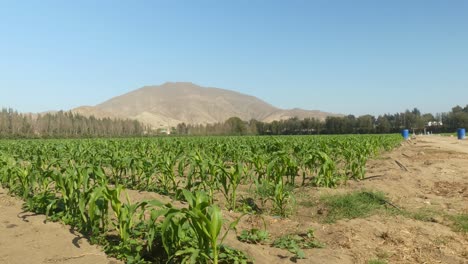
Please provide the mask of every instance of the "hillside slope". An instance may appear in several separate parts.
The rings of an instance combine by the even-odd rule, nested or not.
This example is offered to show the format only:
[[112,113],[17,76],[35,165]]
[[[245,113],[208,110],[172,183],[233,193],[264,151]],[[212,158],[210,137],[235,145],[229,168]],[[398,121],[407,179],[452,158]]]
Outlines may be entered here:
[[319,111],[311,111],[299,109],[285,110],[275,107],[255,97],[224,89],[203,87],[187,82],[170,82],[157,86],[147,86],[111,99],[93,107],[81,107],[71,110],[84,115],[102,116],[136,119],[154,127],[163,127],[174,126],[183,122],[191,124],[204,124],[222,122],[235,115],[243,120],[254,119],[269,122],[297,116],[301,119],[308,117],[323,119],[327,116],[332,114]]

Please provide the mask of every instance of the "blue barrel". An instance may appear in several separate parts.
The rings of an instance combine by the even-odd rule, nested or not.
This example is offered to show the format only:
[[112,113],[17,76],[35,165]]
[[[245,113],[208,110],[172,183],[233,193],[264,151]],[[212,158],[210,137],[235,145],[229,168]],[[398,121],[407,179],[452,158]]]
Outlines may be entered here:
[[457,133],[459,141],[460,140],[464,139],[465,137],[465,128],[458,128]]
[[402,135],[405,140],[408,140],[409,138],[409,130],[408,129],[404,129],[403,131],[402,129]]

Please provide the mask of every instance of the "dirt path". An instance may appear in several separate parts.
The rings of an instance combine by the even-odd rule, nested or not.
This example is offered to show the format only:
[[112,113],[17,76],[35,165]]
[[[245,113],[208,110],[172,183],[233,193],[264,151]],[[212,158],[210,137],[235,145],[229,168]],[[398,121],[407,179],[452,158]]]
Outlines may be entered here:
[[450,150],[463,153],[468,153],[468,140],[458,140],[454,137],[431,136],[430,136],[422,136],[417,139],[419,139],[419,143],[427,143],[425,142],[432,144],[439,145],[438,147],[448,150]]
[[46,216],[40,215],[34,215],[31,213],[25,213],[21,210],[22,202],[18,199],[8,196],[6,190],[0,188],[0,263],[5,264],[20,264],[29,263],[33,264],[54,263],[80,264],[95,263],[99,264],[120,263],[110,259],[97,247],[91,245],[84,239],[77,235],[72,234],[67,227],[58,223],[44,222]]
[[[367,176],[378,176],[359,182],[350,181],[347,185],[335,189],[309,188],[297,196],[298,200],[317,200],[321,195],[361,190],[372,190],[384,192],[390,201],[405,210],[416,212],[423,210],[433,213],[430,219],[422,220],[401,215],[375,215],[365,218],[349,220],[341,220],[333,224],[322,224],[315,220],[318,212],[316,207],[299,206],[296,214],[288,219],[280,219],[267,216],[265,218],[270,233],[277,236],[283,234],[315,228],[317,239],[325,244],[325,248],[305,250],[308,258],[296,262],[301,263],[366,263],[373,259],[382,259],[390,263],[468,263],[468,234],[454,231],[448,216],[468,213],[468,140],[460,141],[452,137],[443,137],[435,136],[421,136],[404,143],[401,147],[374,160],[368,162]],[[0,263],[117,263],[107,258],[97,247],[92,246],[85,240],[71,233],[66,226],[56,223],[43,224],[45,216],[34,216],[21,210],[22,202],[7,195],[6,190],[0,189]],[[289,252],[266,245],[253,245],[240,243],[232,232],[227,239],[227,244],[242,250],[253,257],[259,264],[291,263]],[[150,198],[164,199],[155,194],[149,193],[130,192],[133,201]],[[256,219],[241,222],[240,228],[249,228]],[[224,216],[229,220],[236,218],[236,213],[224,211]]]

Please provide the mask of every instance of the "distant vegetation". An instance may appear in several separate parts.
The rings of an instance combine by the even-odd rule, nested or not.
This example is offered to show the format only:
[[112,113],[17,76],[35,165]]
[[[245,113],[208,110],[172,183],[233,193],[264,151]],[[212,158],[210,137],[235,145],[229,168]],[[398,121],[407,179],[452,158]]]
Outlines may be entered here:
[[62,111],[55,113],[39,114],[35,115],[31,114],[22,114],[12,109],[3,108],[0,114],[0,138],[34,138],[38,137],[45,138],[67,138],[90,137],[109,137],[132,136],[143,135],[147,129],[139,122],[135,120],[122,120],[106,118],[98,119],[93,116],[89,117]]
[[362,134],[385,133],[398,133],[404,128],[409,128],[411,132],[420,133],[425,131],[434,133],[453,132],[460,127],[468,127],[468,105],[463,108],[459,106],[453,107],[450,112],[434,115],[429,113],[423,114],[416,108],[411,111],[407,110],[399,113],[381,115],[377,117],[370,115],[365,115],[357,117],[350,115],[342,117],[335,117],[329,116],[323,121],[313,118],[307,118],[302,120],[295,118],[267,123],[255,120],[251,120],[247,122],[235,117],[228,119],[225,123],[220,123],[204,125],[192,125],[183,123],[179,124],[173,132],[182,135],[293,135],[316,134]]
[[92,137],[121,137],[166,134],[203,136],[212,135],[297,135],[320,134],[353,134],[398,133],[404,128],[410,129],[412,133],[421,133],[425,131],[435,133],[454,133],[458,127],[468,127],[468,104],[463,108],[459,106],[453,107],[451,111],[434,115],[429,113],[423,114],[416,108],[398,113],[381,115],[377,117],[370,115],[357,116],[351,115],[341,117],[330,116],[323,120],[312,118],[301,119],[297,118],[270,122],[263,122],[253,119],[249,121],[242,120],[238,117],[231,117],[224,122],[202,125],[181,123],[170,129],[154,130],[136,120],[88,117],[70,112],[61,112],[34,115],[30,114],[22,114],[12,109],[3,109],[0,113],[0,137],[5,138],[69,138]]

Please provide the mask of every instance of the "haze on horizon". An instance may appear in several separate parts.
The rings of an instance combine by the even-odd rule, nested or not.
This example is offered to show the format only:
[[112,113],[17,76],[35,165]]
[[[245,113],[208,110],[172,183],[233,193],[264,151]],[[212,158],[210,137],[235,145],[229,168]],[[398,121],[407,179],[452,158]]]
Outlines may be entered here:
[[113,97],[149,85],[157,85],[167,82],[188,81],[202,86],[223,88],[255,96],[279,108],[299,108],[354,115],[393,113],[417,107],[423,112],[435,113],[449,111],[454,105],[468,105],[468,1],[459,0],[447,1],[305,1],[140,1],[136,2],[94,1],[5,1],[0,3],[0,107],[11,107],[23,112],[41,112],[49,110],[67,110],[83,105],[95,105]]

